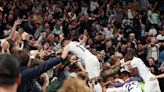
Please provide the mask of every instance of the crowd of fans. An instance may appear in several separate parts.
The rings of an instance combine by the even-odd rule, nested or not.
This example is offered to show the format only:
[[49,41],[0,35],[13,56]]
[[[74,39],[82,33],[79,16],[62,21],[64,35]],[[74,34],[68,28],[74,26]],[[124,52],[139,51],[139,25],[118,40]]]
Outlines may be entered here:
[[[2,85],[3,87],[11,91],[3,91],[6,92],[14,92],[14,90],[6,88],[6,85],[10,85],[14,84],[15,89],[19,92],[123,92],[123,86],[114,85],[117,83],[124,83],[128,80],[126,79],[140,77],[134,72],[130,72],[130,70],[125,67],[121,66],[122,59],[130,53],[134,56],[140,58],[154,75],[156,75],[164,73],[164,48],[163,50],[164,42],[164,0],[0,0],[0,54],[1,52],[0,61],[0,90]],[[61,57],[63,50],[61,43],[63,39],[67,39],[79,42],[87,49],[98,58],[101,66],[101,73],[98,79],[93,81],[89,80],[87,74],[84,70],[79,68],[77,62],[81,62],[84,67],[85,65],[81,60],[71,53],[68,56],[64,61]],[[159,78],[159,81],[161,92],[164,92],[164,80]],[[144,80],[140,79],[136,79],[143,90]],[[20,66],[17,65],[19,61]],[[9,61],[9,63],[5,62]],[[124,91],[128,92],[132,91]]]

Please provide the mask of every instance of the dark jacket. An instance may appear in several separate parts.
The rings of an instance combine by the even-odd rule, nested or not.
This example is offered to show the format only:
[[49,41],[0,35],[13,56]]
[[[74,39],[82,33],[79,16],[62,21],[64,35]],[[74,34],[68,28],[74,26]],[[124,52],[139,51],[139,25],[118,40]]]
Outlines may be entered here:
[[31,81],[39,76],[43,73],[50,69],[51,68],[55,65],[59,64],[62,59],[60,58],[54,57],[56,58],[52,58],[46,61],[42,64],[32,68],[22,67],[21,66],[20,71],[22,76],[22,80],[21,83],[18,88],[17,91],[18,92],[28,92],[28,88],[31,86]]

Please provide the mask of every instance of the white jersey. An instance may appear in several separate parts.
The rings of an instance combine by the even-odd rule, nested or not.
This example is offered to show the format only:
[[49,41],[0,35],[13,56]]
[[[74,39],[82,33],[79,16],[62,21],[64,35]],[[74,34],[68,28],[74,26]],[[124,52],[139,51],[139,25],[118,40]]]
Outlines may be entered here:
[[149,78],[154,76],[144,63],[140,58],[134,57],[131,62],[132,69],[133,68],[137,68],[139,75],[145,82],[150,80],[151,79]]
[[[121,65],[122,64],[125,63],[124,58],[120,60]],[[123,70],[129,71],[128,68],[128,66],[124,66],[123,68],[125,68]]]
[[68,45],[68,47],[69,51],[75,55],[80,59],[84,61],[85,65],[85,69],[88,74],[88,77],[91,79],[97,77],[99,77],[100,73],[100,64],[96,56],[95,56],[88,50],[82,45],[79,44],[81,43],[75,42],[70,42]]
[[93,54],[82,45],[81,46],[79,42],[70,42],[68,45],[68,47],[69,51],[78,57],[79,59],[84,60],[88,57],[90,57],[95,56]]
[[100,84],[98,82],[94,87],[94,92],[102,92],[102,88]]
[[138,81],[130,81],[132,82],[125,83],[123,86],[123,87],[125,90],[125,92],[142,92],[141,86],[140,86]]

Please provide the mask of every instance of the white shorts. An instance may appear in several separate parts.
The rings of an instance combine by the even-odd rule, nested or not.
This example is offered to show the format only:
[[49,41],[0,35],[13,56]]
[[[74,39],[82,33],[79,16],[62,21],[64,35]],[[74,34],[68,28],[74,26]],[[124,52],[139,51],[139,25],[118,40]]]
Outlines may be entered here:
[[159,84],[158,80],[155,80],[151,81],[146,81],[144,87],[144,92],[161,92],[159,85]]
[[100,64],[96,56],[90,56],[86,57],[84,61],[85,63],[85,67],[86,71],[88,74],[89,79],[96,78],[94,77],[99,77],[100,75]]

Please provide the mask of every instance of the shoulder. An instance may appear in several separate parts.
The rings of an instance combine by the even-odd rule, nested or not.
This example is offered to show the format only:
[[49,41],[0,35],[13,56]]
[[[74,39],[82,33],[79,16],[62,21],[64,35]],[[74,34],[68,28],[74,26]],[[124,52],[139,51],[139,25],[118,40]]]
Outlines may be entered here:
[[81,43],[77,42],[73,41],[74,42],[70,42],[67,46],[69,47],[67,48],[73,48]]
[[136,57],[134,57],[133,60],[136,61],[142,61],[140,58]]
[[134,57],[131,63],[131,65],[138,65],[139,62],[143,62],[142,61],[140,58],[136,57]]

